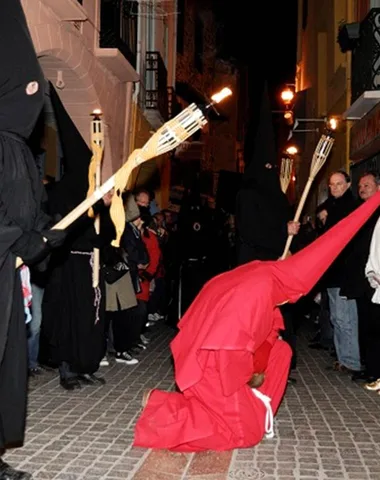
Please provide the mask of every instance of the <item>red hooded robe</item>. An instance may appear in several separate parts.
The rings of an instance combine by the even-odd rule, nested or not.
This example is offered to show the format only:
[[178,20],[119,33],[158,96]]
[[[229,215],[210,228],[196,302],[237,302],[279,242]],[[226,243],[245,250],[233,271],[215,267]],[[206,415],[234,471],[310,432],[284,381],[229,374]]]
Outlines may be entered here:
[[182,393],[154,390],[136,425],[134,445],[155,448],[165,448],[175,451],[226,450],[252,446],[260,442],[265,433],[266,407],[247,384],[255,372],[265,369],[265,381],[258,391],[270,397],[273,413],[277,411],[285,390],[290,362],[291,352],[287,344],[278,338],[278,331],[283,328],[282,318],[277,306],[287,301],[294,302],[311,289],[344,247],[380,204],[380,191],[354,212],[305,249],[284,261],[270,262],[252,262],[216,277],[206,284],[184,316],[179,325],[180,331],[170,344],[175,364],[175,380]]

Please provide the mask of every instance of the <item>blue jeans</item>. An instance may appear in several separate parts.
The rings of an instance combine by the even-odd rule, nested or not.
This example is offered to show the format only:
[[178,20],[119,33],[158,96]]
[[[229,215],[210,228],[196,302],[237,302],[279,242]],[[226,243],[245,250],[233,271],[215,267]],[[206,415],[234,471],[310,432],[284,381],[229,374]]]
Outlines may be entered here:
[[42,304],[44,289],[32,283],[32,320],[28,325],[29,329],[28,336],[28,356],[29,368],[32,369],[36,368],[38,364],[39,347],[40,337],[40,333],[42,317]]
[[358,328],[358,318],[356,301],[352,299],[347,299],[339,295],[340,288],[327,288],[329,300],[330,310],[330,318],[334,331],[334,341],[338,362],[351,370],[359,371],[361,369]]

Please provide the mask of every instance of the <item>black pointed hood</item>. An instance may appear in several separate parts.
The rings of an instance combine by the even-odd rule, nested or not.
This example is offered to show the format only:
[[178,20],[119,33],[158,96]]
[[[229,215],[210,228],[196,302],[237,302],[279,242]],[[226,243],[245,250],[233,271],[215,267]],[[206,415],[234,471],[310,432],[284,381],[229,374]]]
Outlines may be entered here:
[[51,213],[58,213],[65,216],[68,213],[86,198],[88,187],[88,171],[92,153],[66,110],[52,84],[50,84],[50,97],[57,126],[59,140],[62,152],[63,170],[63,174],[62,178],[54,187],[49,196]]
[[30,137],[39,115],[43,107],[45,82],[43,74],[37,58],[20,0],[0,0],[0,131],[4,131],[17,134],[26,139]]
[[278,195],[282,193],[277,168],[277,159],[275,137],[272,114],[272,110],[269,96],[267,82],[263,82],[262,94],[258,118],[251,125],[251,129],[248,129],[246,141],[246,156],[245,160],[246,164],[243,180],[243,184],[247,186],[253,186],[260,189],[264,188],[272,194]]

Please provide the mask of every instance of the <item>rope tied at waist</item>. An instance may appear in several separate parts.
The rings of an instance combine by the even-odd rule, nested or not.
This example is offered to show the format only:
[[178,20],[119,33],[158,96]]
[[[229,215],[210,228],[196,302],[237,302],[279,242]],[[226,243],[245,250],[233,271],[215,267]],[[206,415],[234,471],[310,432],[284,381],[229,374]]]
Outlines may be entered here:
[[[97,324],[100,320],[100,309],[102,294],[101,296],[101,291],[99,286],[96,287],[92,289],[94,289],[94,302],[93,304],[95,308],[95,324]],[[92,272],[94,268],[94,253],[92,252],[78,251],[72,251],[69,253],[76,255],[81,255],[88,256],[90,257],[89,262]]]
[[274,438],[274,417],[272,408],[271,403],[271,398],[259,391],[258,389],[252,388],[252,391],[257,398],[262,401],[266,409],[265,424],[265,436],[268,440]]

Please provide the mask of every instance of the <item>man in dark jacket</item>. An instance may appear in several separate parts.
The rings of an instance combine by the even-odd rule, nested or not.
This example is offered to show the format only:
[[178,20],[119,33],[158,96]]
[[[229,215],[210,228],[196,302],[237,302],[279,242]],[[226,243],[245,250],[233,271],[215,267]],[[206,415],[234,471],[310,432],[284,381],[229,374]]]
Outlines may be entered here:
[[[380,343],[379,340],[379,329],[377,328],[378,318],[378,307],[372,303],[373,290],[370,286],[365,274],[365,268],[368,258],[372,236],[375,226],[380,214],[379,208],[370,218],[359,231],[353,240],[350,254],[347,260],[346,272],[340,292],[341,295],[350,299],[355,299],[357,304],[358,317],[359,339],[360,355],[364,370],[356,373],[352,376],[352,380],[366,380],[368,383],[380,377],[379,354]],[[358,188],[359,198],[364,202],[373,196],[380,189],[380,178],[376,173],[370,172],[366,172],[359,177]],[[371,348],[372,345],[376,345],[375,349]]]
[[[341,289],[344,284],[347,274],[347,266],[353,244],[352,241],[338,257],[328,271],[323,282],[327,289],[329,299],[330,317],[334,330],[334,343],[338,360],[334,365],[334,370],[352,373],[361,371],[358,335],[358,319],[356,303],[354,299],[349,299],[341,293]],[[351,189],[351,179],[345,171],[336,171],[329,176],[329,187],[331,195],[325,203],[325,210],[326,216],[325,229],[328,230],[350,214],[358,205]]]

